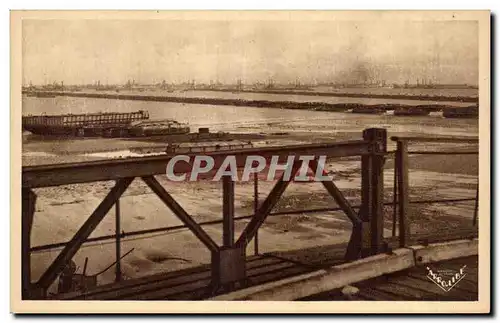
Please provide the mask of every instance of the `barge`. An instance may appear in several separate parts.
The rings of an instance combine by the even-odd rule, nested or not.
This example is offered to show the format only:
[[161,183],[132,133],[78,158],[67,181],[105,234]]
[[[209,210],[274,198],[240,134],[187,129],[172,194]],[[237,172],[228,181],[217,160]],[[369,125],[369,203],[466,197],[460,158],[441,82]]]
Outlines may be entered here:
[[479,115],[478,106],[470,106],[468,107],[464,107],[444,108],[443,111],[443,117],[448,118],[478,118]]
[[426,116],[430,114],[430,110],[425,108],[419,107],[399,107],[394,110],[394,115],[397,116]]
[[381,114],[385,113],[387,109],[385,107],[375,106],[356,106],[358,107],[354,107],[351,111],[351,113],[360,114]]
[[22,116],[22,126],[23,130],[39,135],[65,136],[80,137],[149,137],[163,135],[187,134],[191,131],[187,125],[171,119],[161,120],[149,120],[149,113],[140,109],[139,111],[127,113],[100,113],[78,114]]
[[190,128],[185,124],[180,123],[175,120],[171,119],[167,119],[165,120],[152,121],[150,120],[136,121],[131,123],[130,127],[128,129],[130,135],[136,137],[146,137],[162,135],[167,134],[186,134],[190,133]]
[[120,137],[129,135],[129,128],[132,122],[150,119],[147,111],[140,110],[136,112],[126,113],[100,113],[78,114],[50,115],[38,115],[34,116],[30,115],[22,117],[22,129],[34,134],[43,135],[54,135],[84,137]]
[[26,96],[30,97],[47,98],[55,98],[56,96],[57,95],[52,92],[44,92],[40,91],[42,92],[28,92],[27,91]]

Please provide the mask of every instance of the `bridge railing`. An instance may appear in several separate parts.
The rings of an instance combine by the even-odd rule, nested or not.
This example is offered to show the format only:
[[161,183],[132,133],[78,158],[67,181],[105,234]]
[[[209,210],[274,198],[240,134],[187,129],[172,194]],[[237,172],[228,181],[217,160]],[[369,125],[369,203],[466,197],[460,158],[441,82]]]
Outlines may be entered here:
[[[409,150],[409,146],[418,143],[433,143],[477,144],[478,138],[460,138],[392,137],[397,149],[393,152],[387,152],[386,133],[384,129],[368,129],[363,132],[363,139],[359,140],[321,144],[242,149],[237,151],[210,153],[217,168],[227,155],[236,156],[237,166],[244,167],[246,156],[262,156],[267,159],[278,154],[280,162],[284,162],[290,156],[306,155],[336,157],[361,157],[361,204],[351,205],[332,181],[322,183],[339,206],[334,208],[317,208],[271,212],[289,183],[281,178],[263,202],[258,199],[258,177],[254,176],[254,214],[234,217],[234,182],[227,177],[223,177],[223,219],[196,223],[153,176],[164,173],[171,156],[151,157],[39,166],[23,167],[22,176],[23,210],[22,221],[22,249],[23,287],[26,297],[39,297],[39,290],[45,291],[61,272],[83,244],[115,240],[117,253],[116,280],[121,280],[120,261],[121,254],[120,247],[122,239],[189,228],[212,253],[212,269],[214,286],[233,282],[244,277],[244,266],[223,267],[225,263],[244,264],[245,248],[254,239],[255,250],[258,254],[258,231],[267,217],[289,214],[306,214],[322,212],[343,211],[352,222],[353,227],[345,258],[350,259],[383,251],[384,206],[393,206],[393,237],[398,230],[399,246],[406,246],[411,238],[409,208],[412,204],[449,203],[476,201],[472,225],[477,224],[477,196],[468,198],[410,200],[409,187],[410,166],[409,155],[476,155],[479,151],[470,149],[422,150]],[[33,221],[36,199],[33,189],[38,188],[110,180],[117,181],[114,187],[71,240],[38,246],[31,246],[30,234]],[[125,232],[120,230],[120,197],[135,177],[140,177],[185,224],[180,225]],[[64,249],[37,282],[32,284],[30,273],[30,253],[48,250],[56,248]],[[116,234],[88,238],[94,229],[114,205],[116,216]],[[395,157],[394,170],[394,192],[392,201],[384,200],[383,170],[385,159]],[[206,234],[202,226],[223,224],[223,245],[219,246]],[[240,220],[251,220],[240,237],[235,241],[234,222]],[[181,173],[189,170],[189,165],[177,164],[175,172]]]
[[[443,204],[467,202],[474,201],[474,209],[472,219],[470,226],[471,232],[476,231],[478,212],[478,185],[475,196],[465,197],[410,200],[410,187],[411,165],[410,156],[415,156],[415,161],[418,161],[418,156],[431,155],[443,155],[451,157],[462,155],[478,155],[479,151],[476,147],[479,141],[478,138],[464,137],[390,137],[396,143],[396,150],[390,154],[394,154],[394,179],[392,209],[393,209],[392,230],[393,236],[398,236],[399,244],[400,248],[406,246],[410,240],[412,234],[410,227],[412,220],[412,216],[410,210],[410,205],[423,204]],[[425,144],[426,146],[434,144],[437,148],[419,150],[409,148],[419,144]],[[450,174],[454,171],[450,169]]]
[[[268,195],[261,203],[255,198],[254,214],[242,217],[234,217],[234,183],[230,176],[222,177],[223,202],[223,219],[219,221],[211,221],[198,223],[185,211],[156,179],[154,175],[165,174],[167,164],[174,156],[156,156],[149,157],[37,166],[22,167],[22,229],[21,240],[22,282],[23,298],[45,298],[48,289],[67,266],[84,243],[115,239],[117,264],[116,279],[120,280],[121,238],[187,228],[210,250],[212,257],[211,268],[213,289],[231,286],[236,282],[245,281],[245,268],[246,248],[250,241],[258,239],[258,230],[281,198],[290,181],[281,176]],[[361,140],[316,144],[243,149],[229,152],[213,152],[208,154],[214,159],[214,168],[219,168],[227,156],[235,156],[237,167],[244,167],[248,156],[261,156],[267,160],[279,155],[278,162],[285,163],[290,156],[341,157],[361,156],[361,205],[352,207],[333,181],[327,180],[321,182],[327,191],[340,206],[336,209],[343,211],[352,223],[352,230],[346,253],[346,259],[355,259],[362,256],[381,252],[383,244],[383,169],[387,147],[387,137],[385,129],[365,129]],[[64,185],[89,183],[99,181],[116,181],[115,185],[69,241],[41,246],[31,247],[31,233],[37,196],[32,189]],[[137,176],[143,180],[147,185],[183,223],[183,225],[122,233],[120,227],[120,198]],[[53,248],[63,248],[36,283],[31,281],[30,252],[46,250]],[[88,238],[114,205],[116,216],[116,229],[114,235]],[[223,227],[223,246],[218,246],[201,226],[222,223]],[[239,238],[235,237],[234,220],[250,219]],[[174,173],[184,173],[190,171],[191,166],[186,163],[175,163]],[[318,212],[322,209],[307,209],[294,211],[276,212],[273,214],[306,213]],[[292,168],[292,179],[303,163],[295,162]],[[255,180],[255,196],[258,195],[258,184]],[[318,166],[311,162],[315,171]],[[359,207],[359,213],[353,210]]]

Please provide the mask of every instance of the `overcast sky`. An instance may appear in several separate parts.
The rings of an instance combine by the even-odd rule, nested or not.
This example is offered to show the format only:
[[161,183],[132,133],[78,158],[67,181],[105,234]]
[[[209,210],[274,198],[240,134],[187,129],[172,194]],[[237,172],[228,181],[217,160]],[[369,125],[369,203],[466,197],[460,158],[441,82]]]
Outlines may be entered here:
[[207,83],[211,80],[232,83],[240,78],[245,82],[266,81],[271,77],[277,82],[291,82],[332,81],[360,77],[384,79],[388,82],[404,82],[424,78],[443,83],[463,83],[478,84],[478,27],[475,21],[406,22],[401,21],[273,21],[117,20],[23,20],[23,83],[43,84],[47,82],[90,83],[100,80],[101,84],[124,83],[130,78],[142,83],[160,82],[164,79],[168,82],[182,82],[190,79]]

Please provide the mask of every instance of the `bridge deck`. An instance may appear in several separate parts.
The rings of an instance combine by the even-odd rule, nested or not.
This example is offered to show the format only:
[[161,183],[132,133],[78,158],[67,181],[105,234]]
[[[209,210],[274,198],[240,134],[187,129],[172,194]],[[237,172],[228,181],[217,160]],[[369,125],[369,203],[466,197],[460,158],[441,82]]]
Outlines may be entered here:
[[[67,300],[199,300],[227,292],[220,288],[214,293],[210,285],[211,279],[210,264],[173,272],[165,273],[99,286],[84,293],[78,292],[57,295],[53,298]],[[247,279],[244,286],[236,285],[236,289],[258,285],[314,271],[344,262],[345,245],[329,245],[285,252],[269,253],[256,256],[249,256],[246,263]],[[438,235],[436,234],[416,235],[411,237],[411,244],[421,244],[477,237],[477,229],[469,228]],[[318,295],[319,299],[323,297],[334,299],[342,296],[338,290],[326,295]],[[397,238],[388,238],[388,248],[397,248]],[[423,275],[422,286],[432,284],[425,276],[424,268],[419,271]],[[398,296],[388,296],[390,300]],[[376,295],[383,295],[382,291]],[[475,268],[477,276],[477,263]]]
[[[408,270],[366,281],[352,285],[360,289],[357,294],[350,296],[343,295],[341,290],[335,290],[311,296],[300,300],[309,301],[344,300],[367,301],[478,301],[478,255],[464,258],[458,258],[428,265],[418,266]],[[464,270],[466,275],[451,290],[447,291],[442,289],[430,280],[427,276],[427,266],[434,271],[444,270],[445,271],[457,272],[462,266],[466,266]]]

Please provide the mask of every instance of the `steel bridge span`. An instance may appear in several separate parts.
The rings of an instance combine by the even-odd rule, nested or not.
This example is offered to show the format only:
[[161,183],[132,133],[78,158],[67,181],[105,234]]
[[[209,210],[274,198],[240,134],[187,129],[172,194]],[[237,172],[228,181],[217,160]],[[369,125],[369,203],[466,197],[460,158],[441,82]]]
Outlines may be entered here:
[[[223,231],[222,245],[218,245],[203,228],[206,223],[198,223],[174,198],[155,176],[165,174],[166,165],[173,156],[149,157],[24,167],[22,171],[22,209],[21,258],[23,299],[48,299],[47,291],[63,272],[82,245],[90,241],[114,239],[116,244],[117,268],[117,278],[114,287],[98,287],[93,291],[83,293],[68,293],[61,298],[77,298],[92,299],[92,294],[98,299],[108,299],[101,293],[105,290],[111,299],[127,298],[120,291],[132,286],[137,291],[133,299],[144,297],[150,299],[163,298],[164,294],[155,295],[151,288],[139,296],[138,286],[151,286],[158,283],[159,277],[142,278],[137,281],[122,280],[120,276],[121,239],[130,233],[122,233],[120,229],[120,198],[135,178],[142,180],[183,223],[181,227],[189,229],[211,253],[211,264],[203,267],[161,275],[162,279],[184,280],[191,276],[203,280],[198,298],[207,298],[260,283],[255,277],[260,268],[274,267],[278,273],[286,267],[280,267],[279,257],[263,257],[247,255],[247,247],[252,240],[258,246],[258,231],[280,199],[290,182],[282,176],[263,201],[255,201],[254,214],[245,218],[250,220],[240,235],[235,235],[235,223],[238,219],[234,213],[235,182],[228,176],[222,177],[223,205],[222,222]],[[477,236],[477,197],[463,200],[476,200],[476,209],[471,227],[454,231],[440,237],[411,235],[407,213],[409,205],[408,156],[412,154],[477,154],[477,151],[408,151],[409,142],[429,140],[447,142],[477,143],[478,139],[462,138],[427,138],[403,137],[391,138],[396,142],[397,150],[391,153],[387,149],[387,134],[385,129],[372,128],[364,130],[360,140],[330,143],[244,149],[240,150],[208,153],[214,160],[217,169],[228,155],[235,156],[238,167],[244,167],[247,156],[261,156],[268,160],[277,155],[282,164],[291,156],[309,155],[317,158],[309,165],[314,172],[318,166],[317,160],[320,156],[335,157],[361,157],[361,205],[352,205],[333,181],[326,180],[321,183],[353,225],[349,241],[344,245],[332,246],[330,251],[336,254],[338,262],[347,263],[386,253],[395,248],[403,248],[418,242],[469,238]],[[37,197],[32,189],[62,185],[89,183],[98,181],[116,181],[114,186],[69,241],[46,246],[33,247],[31,243],[31,233]],[[399,234],[389,239],[383,237],[384,213],[384,164],[387,157],[395,157],[394,199],[390,204],[394,209],[394,227],[398,226]],[[59,247],[63,249],[36,282],[31,279],[30,255],[33,251]],[[94,238],[88,238],[114,205],[116,214],[116,231],[114,235]],[[180,174],[190,171],[191,165],[179,162],[175,164],[174,172]],[[157,228],[157,229],[137,231],[134,235],[168,230],[172,228]],[[302,162],[296,161],[293,165],[291,178],[298,172]],[[314,266],[292,272],[291,276],[318,268]],[[315,212],[319,209],[294,211],[302,213]],[[280,279],[269,274],[267,280]],[[259,182],[255,180],[255,193]]]

